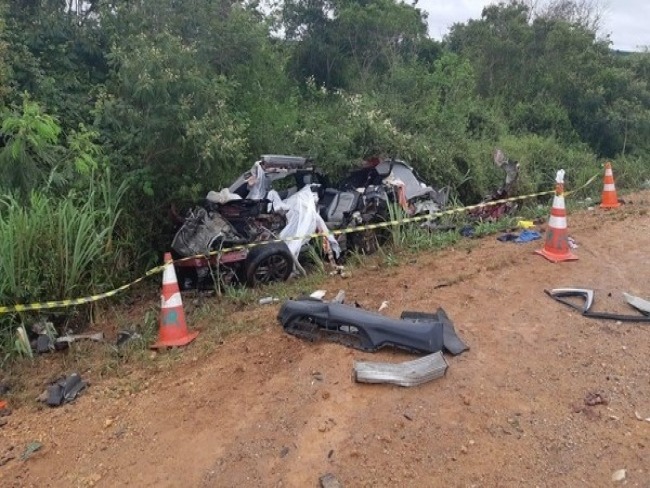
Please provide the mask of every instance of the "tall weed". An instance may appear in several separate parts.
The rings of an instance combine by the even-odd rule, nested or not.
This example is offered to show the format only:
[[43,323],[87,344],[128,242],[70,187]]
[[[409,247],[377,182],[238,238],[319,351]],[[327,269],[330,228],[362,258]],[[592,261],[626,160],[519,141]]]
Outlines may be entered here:
[[[22,204],[16,197],[9,195],[0,198],[0,304],[7,305],[65,299],[96,293],[111,284],[111,274],[117,270],[116,260],[119,254],[115,252],[112,237],[119,215],[119,204],[125,186],[113,191],[107,178],[93,183],[84,195],[73,191],[63,198],[59,198],[35,191],[30,194],[27,204]],[[0,316],[0,327],[9,325],[6,317]]]

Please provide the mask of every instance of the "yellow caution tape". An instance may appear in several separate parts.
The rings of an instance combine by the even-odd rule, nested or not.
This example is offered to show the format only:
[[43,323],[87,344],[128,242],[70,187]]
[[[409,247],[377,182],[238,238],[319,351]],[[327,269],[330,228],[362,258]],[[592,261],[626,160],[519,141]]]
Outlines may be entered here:
[[[332,230],[328,235],[339,235],[378,229],[394,226],[431,220],[437,217],[456,214],[505,203],[520,201],[547,195],[555,194],[555,189],[521,196],[513,197],[446,210],[420,216],[406,218],[343,229]],[[164,270],[165,264],[150,269],[142,276],[131,282],[109,291],[103,293],[80,298],[68,299],[28,304],[21,304],[10,306],[0,306],[0,314],[59,308],[63,308],[95,302],[115,295],[131,287],[147,278]],[[232,251],[249,249],[269,244],[322,237],[327,237],[327,233],[314,233],[307,235],[254,242],[249,244],[234,246],[217,251],[213,251],[206,255],[198,255],[183,258],[173,261],[177,263],[194,259],[199,259]],[[598,175],[596,175],[579,188],[564,194],[566,195],[577,192],[591,184]]]

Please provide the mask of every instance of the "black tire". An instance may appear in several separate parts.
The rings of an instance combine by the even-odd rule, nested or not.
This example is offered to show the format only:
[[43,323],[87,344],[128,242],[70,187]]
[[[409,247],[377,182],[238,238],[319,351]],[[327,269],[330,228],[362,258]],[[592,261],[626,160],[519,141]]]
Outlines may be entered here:
[[247,285],[251,287],[255,287],[269,283],[286,281],[292,273],[294,262],[293,257],[286,243],[282,242],[265,244],[251,250],[246,260],[244,267],[245,280]]

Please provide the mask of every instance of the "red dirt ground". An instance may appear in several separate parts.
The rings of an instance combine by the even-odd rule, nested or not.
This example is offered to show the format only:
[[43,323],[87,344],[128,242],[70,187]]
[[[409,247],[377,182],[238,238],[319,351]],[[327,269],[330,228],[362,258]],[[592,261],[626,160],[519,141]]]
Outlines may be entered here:
[[[355,360],[403,361],[414,357],[400,352],[364,353],[335,344],[313,344],[285,334],[276,320],[278,306],[253,305],[237,314],[260,327],[257,332],[232,334],[206,354],[199,354],[211,336],[206,333],[179,354],[183,357],[144,380],[135,369],[133,376],[101,378],[97,369],[81,371],[93,384],[77,401],[57,409],[40,409],[32,401],[14,411],[0,431],[0,460],[8,453],[16,456],[0,467],[0,485],[5,487],[82,486],[241,486],[301,487],[318,486],[319,476],[331,472],[346,486],[450,486],[467,487],[650,486],[650,423],[635,416],[650,417],[650,325],[588,319],[545,296],[543,289],[578,285],[596,290],[596,310],[634,313],[624,302],[621,291],[650,299],[650,191],[633,195],[622,209],[606,212],[598,209],[569,215],[569,231],[579,245],[577,262],[553,264],[532,253],[541,241],[522,245],[496,242],[495,237],[466,241],[446,251],[400,256],[400,266],[367,266],[353,270],[352,278],[328,277],[319,287],[329,290],[328,298],[345,288],[348,299],[374,310],[386,299],[391,303],[383,313],[397,318],[403,310],[433,311],[442,305],[472,350],[456,357],[447,357],[449,368],[444,378],[413,388],[353,383],[350,371]],[[19,456],[31,441],[39,441],[44,447],[25,461]],[[604,396],[606,404],[585,407],[584,398],[592,392]],[[205,329],[223,319],[215,315],[191,327]],[[625,468],[625,481],[612,482],[612,473]],[[170,356],[161,353],[151,361],[163,363]]]

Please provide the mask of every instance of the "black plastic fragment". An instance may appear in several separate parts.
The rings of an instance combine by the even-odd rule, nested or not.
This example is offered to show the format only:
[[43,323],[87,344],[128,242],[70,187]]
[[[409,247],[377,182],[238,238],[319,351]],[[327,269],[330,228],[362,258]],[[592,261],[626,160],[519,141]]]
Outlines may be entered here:
[[73,373],[66,378],[62,378],[58,380],[53,384],[48,387],[46,403],[50,406],[55,407],[70,402],[76,398],[82,390],[86,388],[87,383],[83,381],[78,373]]
[[593,304],[586,301],[584,307],[579,307],[568,300],[564,300],[565,297],[577,297],[585,299],[585,289],[562,289],[561,293],[556,290],[543,290],[546,294],[555,300],[577,310],[585,317],[599,319],[613,320],[623,322],[650,323],[650,316],[629,315],[592,311],[590,309]]
[[375,351],[383,347],[390,346],[414,352],[431,354],[443,350],[443,323],[427,321],[418,322],[395,319],[347,305],[313,300],[287,300],[281,307],[278,317],[286,332],[311,341],[326,340],[339,343],[365,351]]
[[457,335],[453,324],[442,307],[437,309],[436,313],[417,312],[411,311],[404,311],[401,315],[401,319],[408,320],[415,322],[428,322],[432,323],[439,322],[443,324],[443,346],[446,351],[453,355],[457,355],[470,349]]

